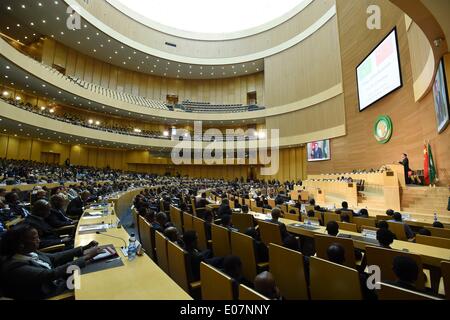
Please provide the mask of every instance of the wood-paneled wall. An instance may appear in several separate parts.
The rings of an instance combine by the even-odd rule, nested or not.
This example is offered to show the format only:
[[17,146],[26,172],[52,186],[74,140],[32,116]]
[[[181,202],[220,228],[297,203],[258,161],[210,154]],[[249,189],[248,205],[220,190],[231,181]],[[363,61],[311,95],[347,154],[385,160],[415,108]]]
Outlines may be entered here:
[[[450,181],[450,128],[438,135],[432,92],[428,93],[419,103],[414,101],[411,61],[404,17],[404,13],[387,0],[363,0],[357,1],[337,0],[337,7],[342,63],[347,135],[331,140],[331,160],[326,162],[308,163],[307,169],[309,174],[336,172],[346,172],[360,168],[377,168],[384,164],[400,161],[401,153],[407,153],[410,160],[410,165],[413,170],[423,169],[423,148],[424,140],[429,140],[433,149],[434,159],[437,167],[441,185],[448,185]],[[355,68],[365,57],[386,35],[396,24],[398,31],[401,65],[403,80],[403,87],[364,111],[360,113],[358,107],[356,79]],[[391,117],[393,122],[393,135],[391,141],[383,145],[378,143],[373,136],[373,126],[376,119],[380,115],[387,115]],[[370,30],[366,29],[367,9],[370,4],[380,5],[382,15],[382,30]],[[447,74],[450,74],[449,61],[447,56]]]
[[62,144],[7,135],[0,135],[0,158],[21,160],[42,161],[41,153],[52,153],[59,154],[60,165],[69,157],[71,164],[101,168],[109,167],[113,169],[161,174],[168,173],[186,175],[190,177],[223,178],[229,180],[249,176],[252,166],[256,176],[262,179],[295,180],[304,178],[306,173],[305,152],[303,147],[280,150],[279,163],[279,171],[273,176],[260,176],[260,165],[174,165],[169,158],[161,158],[154,156],[149,151],[100,148],[82,145],[76,145]]
[[246,76],[223,79],[199,80],[187,80],[154,76],[117,67],[81,53],[52,39],[46,39],[43,44],[42,62],[50,66],[54,64],[66,68],[66,75],[77,77],[113,90],[141,96],[156,100],[166,101],[166,95],[178,95],[180,102],[187,99],[192,101],[207,102],[218,104],[234,104],[238,103],[247,104],[247,93],[256,91],[258,104],[265,105],[264,88],[264,73],[262,72]]
[[292,103],[317,94],[341,83],[342,77],[340,53],[338,29],[336,15],[316,32],[297,45],[283,52],[265,59],[265,96],[266,106],[270,107]]

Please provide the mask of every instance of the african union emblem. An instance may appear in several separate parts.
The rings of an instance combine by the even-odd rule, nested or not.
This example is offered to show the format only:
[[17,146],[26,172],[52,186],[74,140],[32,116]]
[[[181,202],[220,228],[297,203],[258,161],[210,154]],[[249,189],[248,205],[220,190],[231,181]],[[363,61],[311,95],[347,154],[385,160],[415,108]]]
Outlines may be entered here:
[[381,116],[379,116],[375,122],[374,129],[374,135],[377,141],[382,144],[387,143],[390,139],[392,135],[392,122],[390,117],[385,115]]

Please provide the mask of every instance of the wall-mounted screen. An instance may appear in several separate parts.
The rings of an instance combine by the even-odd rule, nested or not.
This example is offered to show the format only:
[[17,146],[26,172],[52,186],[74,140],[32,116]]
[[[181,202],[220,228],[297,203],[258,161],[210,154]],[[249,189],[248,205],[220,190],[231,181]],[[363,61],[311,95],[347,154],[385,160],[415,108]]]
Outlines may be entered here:
[[394,28],[387,36],[367,57],[356,69],[357,75],[357,83],[359,103],[359,110],[362,111],[373,104],[402,86],[402,81],[396,28]]
[[330,150],[330,141],[328,140],[321,140],[319,141],[314,141],[307,144],[307,147],[308,161],[312,162],[313,161],[322,161],[329,160],[331,159]]
[[449,123],[449,107],[446,76],[444,67],[444,63],[443,58],[440,62],[433,87],[434,100],[438,131],[440,133],[445,130]]

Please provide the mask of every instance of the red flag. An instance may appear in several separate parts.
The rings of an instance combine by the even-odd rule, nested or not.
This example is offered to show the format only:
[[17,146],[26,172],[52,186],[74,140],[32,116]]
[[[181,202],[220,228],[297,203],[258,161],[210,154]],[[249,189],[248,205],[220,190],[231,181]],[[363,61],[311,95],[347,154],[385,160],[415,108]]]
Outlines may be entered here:
[[424,145],[424,151],[423,149],[424,155],[424,176],[425,184],[428,185],[430,184],[429,165],[429,160],[428,149],[426,145]]

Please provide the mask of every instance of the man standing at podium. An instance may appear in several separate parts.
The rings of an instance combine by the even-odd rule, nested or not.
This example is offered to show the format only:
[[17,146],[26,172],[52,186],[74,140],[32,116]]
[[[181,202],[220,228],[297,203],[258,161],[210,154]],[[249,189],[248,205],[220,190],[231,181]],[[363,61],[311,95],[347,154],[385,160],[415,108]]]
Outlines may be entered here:
[[405,180],[406,184],[408,184],[410,183],[409,174],[410,169],[409,166],[409,160],[407,156],[407,154],[403,153],[402,156],[402,161],[400,162],[399,163],[403,165],[404,169]]

